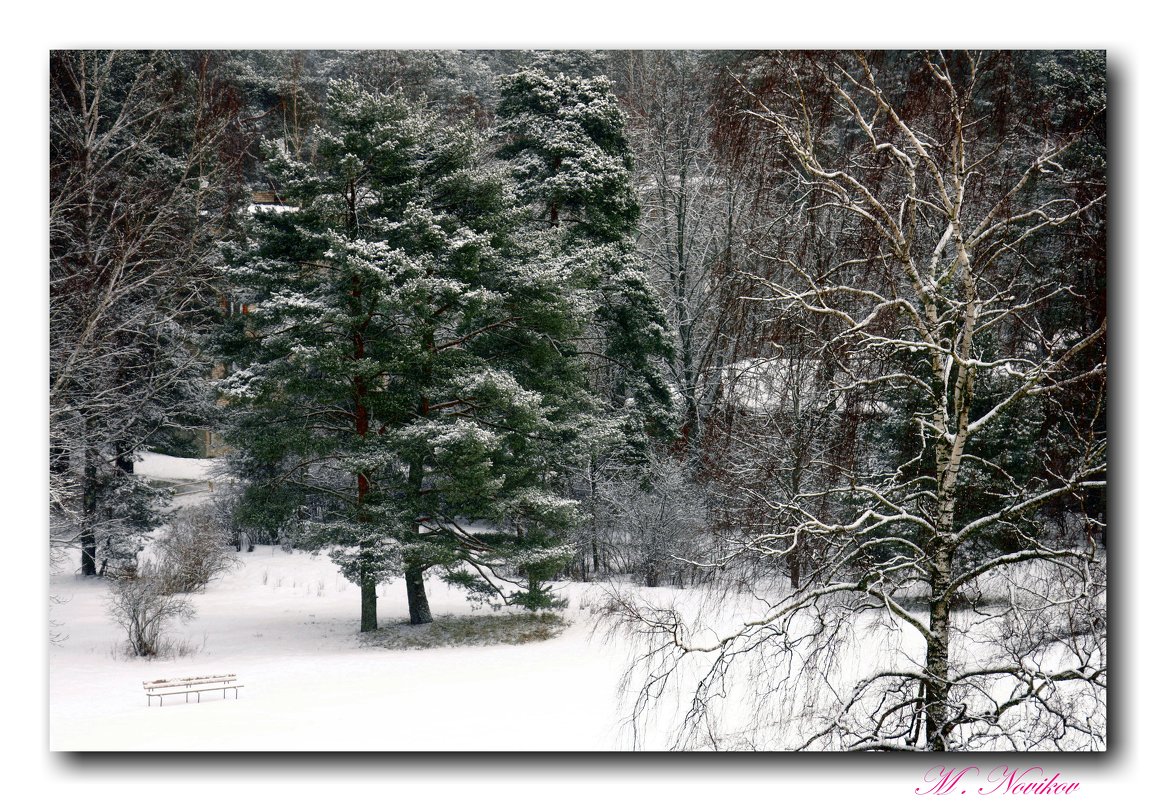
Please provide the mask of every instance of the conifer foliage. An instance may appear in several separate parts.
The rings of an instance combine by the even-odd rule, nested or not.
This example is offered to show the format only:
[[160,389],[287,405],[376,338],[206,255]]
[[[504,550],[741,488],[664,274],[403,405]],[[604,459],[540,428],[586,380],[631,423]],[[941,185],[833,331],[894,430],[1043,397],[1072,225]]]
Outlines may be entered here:
[[669,425],[670,393],[653,360],[671,352],[665,313],[633,248],[640,210],[631,177],[632,161],[627,141],[625,117],[606,77],[587,78],[561,74],[551,76],[536,68],[502,78],[497,130],[502,143],[499,155],[511,165],[517,198],[537,234],[538,246],[543,258],[555,260],[573,272],[575,292],[586,292],[592,312],[591,325],[586,332],[587,354],[595,357],[601,388],[612,409],[622,410],[628,400],[633,409],[623,422],[644,424],[657,433]]
[[541,268],[527,259],[503,175],[482,165],[480,137],[468,127],[453,126],[399,97],[365,91],[352,82],[334,82],[329,90],[326,128],[316,131],[316,158],[308,164],[275,145],[267,167],[290,207],[257,215],[250,239],[232,255],[229,277],[248,308],[226,344],[239,368],[223,383],[235,420],[230,439],[238,448],[237,461],[263,466],[271,480],[249,487],[252,503],[277,495],[301,520],[300,535],[309,547],[326,547],[362,591],[362,631],[377,628],[375,586],[386,577],[404,573],[413,624],[432,620],[423,578],[432,567],[478,596],[539,608],[552,602],[544,581],[570,558],[560,536],[573,517],[573,504],[554,494],[561,420],[582,398],[578,360],[559,346],[581,328],[580,316],[560,271]]

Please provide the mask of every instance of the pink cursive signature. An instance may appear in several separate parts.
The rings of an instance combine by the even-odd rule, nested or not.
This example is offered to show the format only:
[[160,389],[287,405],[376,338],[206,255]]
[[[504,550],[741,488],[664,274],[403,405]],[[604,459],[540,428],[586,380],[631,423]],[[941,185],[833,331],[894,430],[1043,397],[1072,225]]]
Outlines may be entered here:
[[1017,769],[1006,766],[1001,766],[990,771],[985,776],[979,767],[974,765],[958,768],[951,768],[941,765],[928,770],[923,777],[924,785],[915,789],[916,795],[925,796],[962,795],[971,790],[981,796],[997,794],[1004,795],[1070,795],[1079,788],[1079,782],[1063,779],[1059,771],[1045,770],[1039,766]]

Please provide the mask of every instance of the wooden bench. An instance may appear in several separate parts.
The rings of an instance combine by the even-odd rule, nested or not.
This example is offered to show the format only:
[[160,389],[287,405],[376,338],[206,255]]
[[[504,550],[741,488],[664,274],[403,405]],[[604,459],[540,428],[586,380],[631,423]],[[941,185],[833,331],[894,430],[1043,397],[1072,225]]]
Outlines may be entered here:
[[165,696],[184,694],[187,703],[191,694],[196,694],[199,704],[201,693],[208,692],[222,691],[222,697],[226,698],[228,689],[234,689],[234,698],[238,697],[238,689],[244,685],[238,684],[236,674],[223,674],[208,676],[190,677],[174,679],[163,679],[143,682],[143,686],[147,696],[149,707],[153,697],[159,697],[161,707]]

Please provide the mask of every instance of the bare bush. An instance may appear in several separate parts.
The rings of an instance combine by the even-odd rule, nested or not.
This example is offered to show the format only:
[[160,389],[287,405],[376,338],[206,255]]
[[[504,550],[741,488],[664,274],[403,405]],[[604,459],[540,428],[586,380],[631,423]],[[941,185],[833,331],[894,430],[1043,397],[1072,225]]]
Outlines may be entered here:
[[162,636],[167,625],[175,620],[186,621],[194,617],[195,611],[192,605],[186,598],[173,594],[169,588],[169,579],[165,571],[150,563],[146,563],[135,576],[125,576],[114,580],[111,584],[109,612],[114,619],[127,633],[129,652],[134,656],[152,658],[163,654],[165,643]]
[[170,653],[177,655],[190,652],[187,643],[166,641],[163,637],[164,629],[175,620],[184,621],[191,619],[196,612],[184,594],[201,591],[216,577],[233,566],[236,560],[229,551],[230,536],[210,510],[191,508],[180,511],[169,525],[167,533],[156,541],[156,560],[144,562],[138,569],[122,574],[111,582],[109,613],[128,635],[128,653],[140,657],[152,658]]
[[673,459],[656,459],[650,466],[642,486],[637,481],[626,479],[608,483],[604,490],[605,516],[608,520],[603,547],[607,557],[617,556],[625,570],[650,587],[666,584],[683,586],[697,575],[697,566],[705,559],[701,556],[709,523],[709,509],[703,490],[694,484],[686,468]]
[[188,593],[201,591],[216,577],[235,566],[237,560],[231,555],[232,535],[221,526],[219,518],[210,511],[199,508],[189,508],[181,511],[172,521],[165,536],[157,541],[158,569],[169,593]]

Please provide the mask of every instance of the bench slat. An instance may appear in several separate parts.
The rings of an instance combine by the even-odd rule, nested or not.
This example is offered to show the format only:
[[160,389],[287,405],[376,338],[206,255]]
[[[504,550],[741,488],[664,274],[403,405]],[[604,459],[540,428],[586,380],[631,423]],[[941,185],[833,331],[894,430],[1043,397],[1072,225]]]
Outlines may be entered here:
[[142,682],[142,685],[146,688],[157,687],[190,686],[201,684],[212,683],[232,682],[236,681],[236,674],[223,674],[222,675],[195,677],[190,677],[174,679],[164,679]]
[[230,684],[195,686],[191,686],[187,688],[175,688],[153,689],[147,690],[148,694],[153,696],[172,695],[207,692],[222,690],[243,688],[245,686],[240,684],[230,683]]

